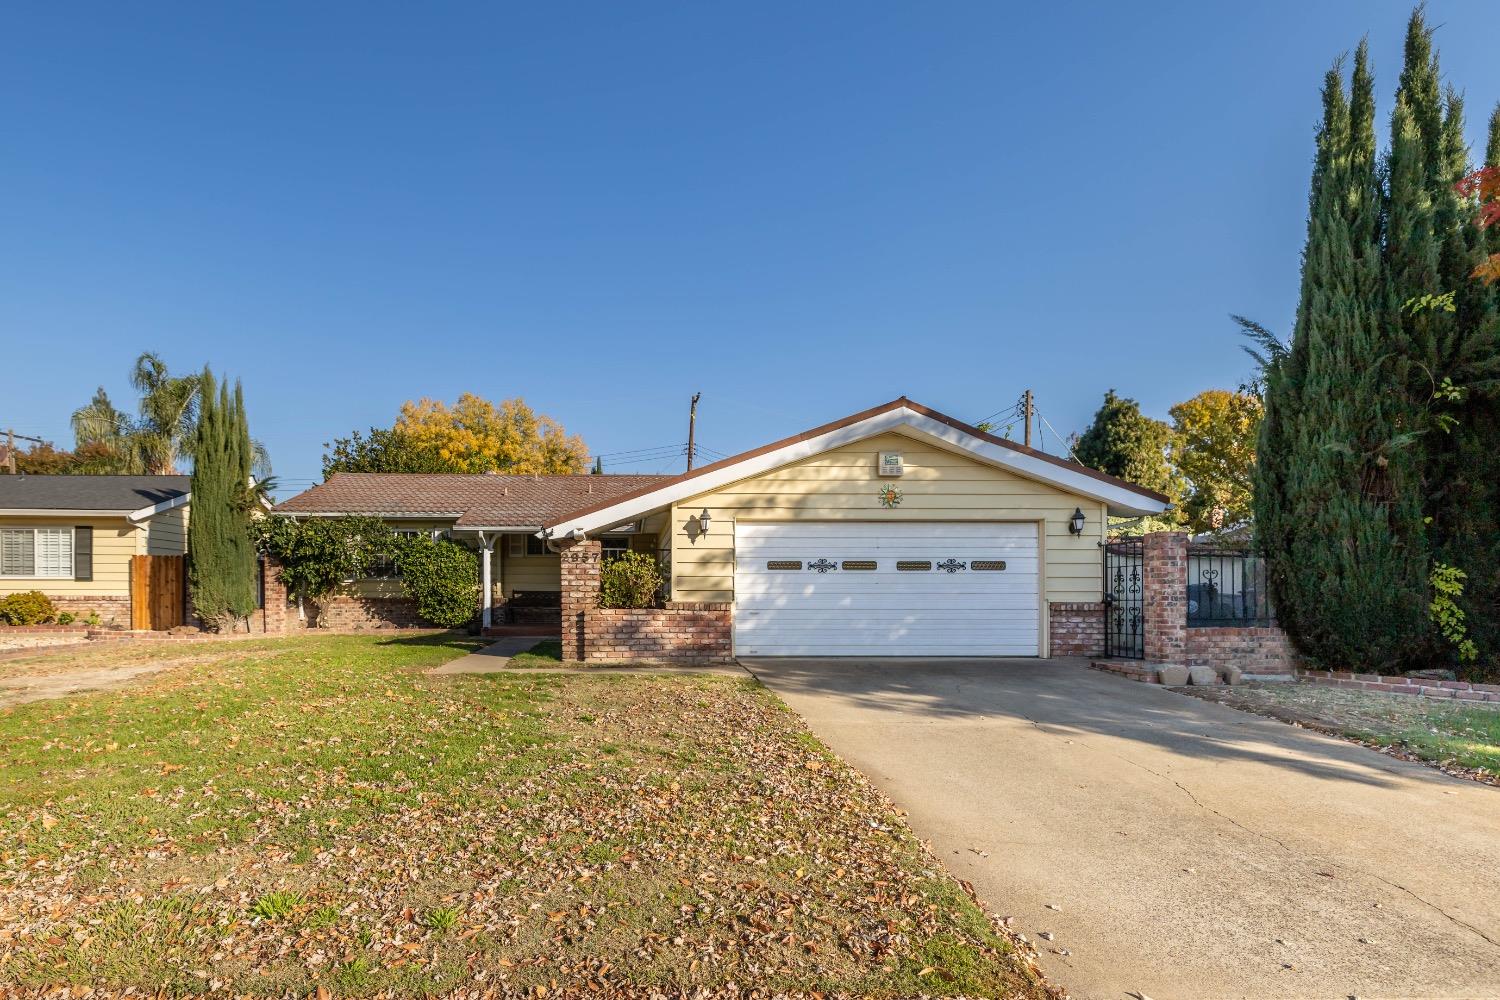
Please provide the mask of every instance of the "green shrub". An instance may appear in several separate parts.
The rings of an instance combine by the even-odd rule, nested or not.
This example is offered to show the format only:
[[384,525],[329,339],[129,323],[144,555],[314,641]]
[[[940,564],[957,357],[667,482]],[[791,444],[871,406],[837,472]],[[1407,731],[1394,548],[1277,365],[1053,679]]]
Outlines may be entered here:
[[61,625],[68,625],[76,622],[76,617],[73,613],[64,611],[57,614],[56,619],[57,623]]
[[664,581],[661,569],[655,557],[647,553],[626,552],[606,563],[601,569],[600,606],[607,608],[645,608],[654,606]]
[[54,620],[56,613],[55,607],[49,598],[41,592],[36,590],[9,595],[0,599],[0,622],[15,626],[43,624]]
[[478,613],[479,599],[479,559],[475,552],[450,540],[419,536],[393,540],[394,560],[406,595],[415,601],[421,618],[441,627],[458,628],[470,624]]

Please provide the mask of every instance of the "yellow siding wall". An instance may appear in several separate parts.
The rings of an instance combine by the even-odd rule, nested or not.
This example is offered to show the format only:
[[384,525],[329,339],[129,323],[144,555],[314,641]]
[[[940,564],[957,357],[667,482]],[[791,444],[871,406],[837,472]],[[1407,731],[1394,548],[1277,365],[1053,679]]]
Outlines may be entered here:
[[[1101,593],[1100,549],[1106,520],[1106,505],[995,468],[898,433],[886,433],[680,502],[672,507],[672,597],[679,601],[728,601],[733,599],[733,523],[737,520],[965,520],[1041,522],[1044,601],[1098,601]],[[877,451],[901,451],[905,472],[899,479],[877,476]],[[892,510],[882,507],[876,495],[884,485],[894,485],[903,492],[903,502]],[[712,515],[709,534],[693,539],[688,524],[706,506]],[[1079,506],[1088,518],[1083,536],[1070,535],[1066,522]]]
[[142,553],[152,555],[181,555],[187,551],[187,508],[178,508],[158,515],[145,522],[141,531],[137,532]]
[[49,595],[129,596],[129,565],[131,556],[137,553],[137,535],[145,533],[143,528],[132,525],[123,518],[27,517],[0,517],[0,527],[72,527],[86,525],[93,527],[93,580],[80,581],[69,578],[34,578],[0,577],[0,595],[37,590]]
[[[513,536],[504,536],[499,544],[501,559],[499,577],[502,581],[502,593],[507,599],[517,591],[537,592],[541,591],[560,592],[560,556],[551,553],[538,556],[512,556],[510,547]],[[524,535],[520,543],[524,545]]]

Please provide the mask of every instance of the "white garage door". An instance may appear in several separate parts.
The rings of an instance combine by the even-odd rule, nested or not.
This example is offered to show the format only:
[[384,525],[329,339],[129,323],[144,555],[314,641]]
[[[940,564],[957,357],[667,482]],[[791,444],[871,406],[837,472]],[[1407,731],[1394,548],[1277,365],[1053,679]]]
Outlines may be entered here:
[[1039,653],[1039,576],[1037,527],[1033,524],[909,522],[889,523],[837,522],[737,523],[735,535],[736,560],[734,626],[737,655],[864,656],[1033,656]]

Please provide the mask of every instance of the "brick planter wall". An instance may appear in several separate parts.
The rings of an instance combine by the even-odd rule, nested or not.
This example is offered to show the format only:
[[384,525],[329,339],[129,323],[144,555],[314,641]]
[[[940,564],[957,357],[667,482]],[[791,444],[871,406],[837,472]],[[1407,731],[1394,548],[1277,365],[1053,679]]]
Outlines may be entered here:
[[701,663],[726,662],[732,660],[731,605],[726,602],[672,602],[664,608],[648,609],[591,608],[583,612],[583,654],[578,658],[590,661],[652,660]]
[[1364,674],[1336,671],[1298,671],[1296,677],[1299,682],[1373,691],[1394,694],[1466,701],[1500,703],[1500,685],[1429,679],[1416,677]]
[[1051,602],[1049,606],[1049,652],[1051,657],[1068,656],[1102,656],[1104,643],[1105,607],[1102,602]]
[[1187,629],[1185,666],[1209,666],[1220,669],[1234,665],[1252,679],[1256,674],[1288,678],[1294,675],[1299,659],[1285,633],[1274,627],[1215,627]]

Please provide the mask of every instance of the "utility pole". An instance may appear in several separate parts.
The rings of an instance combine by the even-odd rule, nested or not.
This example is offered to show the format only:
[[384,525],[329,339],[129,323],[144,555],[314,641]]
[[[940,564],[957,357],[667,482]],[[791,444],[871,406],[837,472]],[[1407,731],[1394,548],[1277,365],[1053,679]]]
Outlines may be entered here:
[[15,443],[18,438],[38,444],[44,443],[42,439],[18,434],[11,428],[7,428],[6,432],[5,467],[8,473],[12,475],[17,474],[16,450]]
[[1035,410],[1033,392],[1029,388],[1024,391],[1023,398],[1024,426],[1024,445],[1029,448],[1032,443],[1032,423]]
[[692,471],[695,455],[695,426],[697,405],[701,396],[701,391],[694,394],[691,400],[687,446],[687,471]]

